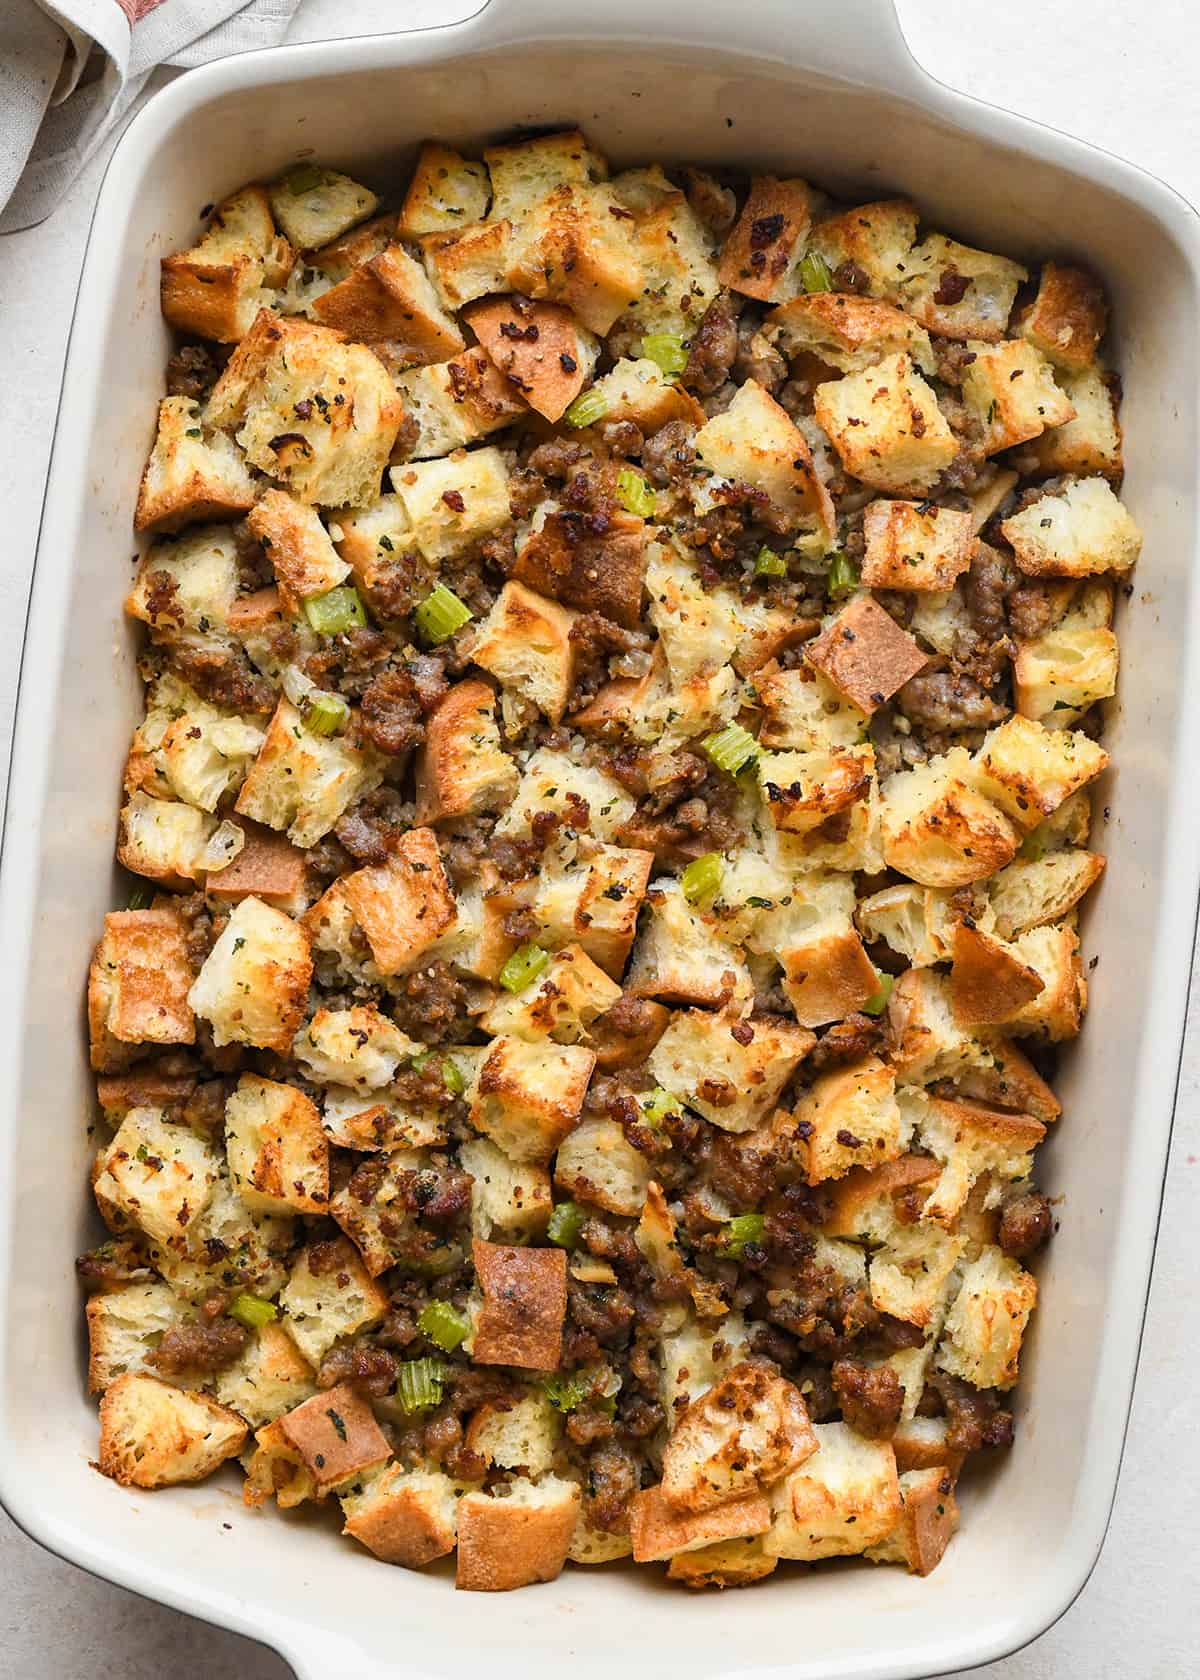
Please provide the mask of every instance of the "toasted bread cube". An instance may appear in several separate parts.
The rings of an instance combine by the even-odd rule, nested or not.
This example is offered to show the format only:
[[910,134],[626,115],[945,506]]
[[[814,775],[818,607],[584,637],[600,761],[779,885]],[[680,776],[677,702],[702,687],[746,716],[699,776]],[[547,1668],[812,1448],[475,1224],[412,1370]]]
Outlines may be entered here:
[[584,188],[608,178],[608,166],[602,155],[590,146],[583,133],[576,128],[538,135],[485,149],[483,155],[490,175],[493,198],[492,215],[516,220],[557,189],[564,187]]
[[1044,983],[1036,968],[1021,960],[1015,948],[984,932],[969,919],[956,923],[952,939],[953,966],[951,974],[952,1006],[958,1024],[968,1027],[1009,1021],[1044,990]]
[[516,298],[489,299],[472,305],[463,314],[497,371],[513,384],[531,408],[551,422],[558,421],[593,372],[599,347],[592,335],[580,327],[569,310],[558,304]]
[[722,939],[686,901],[677,880],[666,878],[656,881],[649,892],[650,914],[639,936],[628,977],[628,988],[639,997],[655,998],[670,1004],[693,1004],[722,1008],[736,996],[745,995],[749,979],[744,962],[737,950]]
[[115,912],[106,915],[103,936],[96,949],[88,976],[88,1008],[92,1067],[99,1071],[119,1071],[130,1058],[128,1046],[138,1044],[193,1044],[196,1024],[186,997],[193,978],[183,923],[171,909]]
[[926,657],[912,636],[902,629],[870,596],[857,596],[832,619],[820,636],[806,645],[807,661],[868,717],[926,664]]
[[312,305],[313,315],[321,322],[360,342],[387,341],[390,352],[401,362],[420,364],[442,361],[464,350],[465,341],[456,320],[444,309],[424,268],[399,244],[394,244],[351,271],[347,278],[321,294]]
[[[939,1176],[937,1163],[925,1156],[907,1153],[879,1167],[854,1167],[830,1188],[830,1214],[821,1227],[825,1235],[878,1246],[887,1243],[901,1226],[901,1213],[922,1212],[925,1200]],[[902,1093],[902,1107],[915,1094],[925,1101],[923,1093]]]
[[727,410],[707,421],[695,435],[696,456],[715,473],[730,480],[747,483],[768,493],[773,511],[785,516],[790,527],[805,525],[831,539],[836,528],[836,514],[828,494],[814,467],[808,442],[786,412],[758,382],[751,378],[742,383]]
[[909,200],[895,199],[865,204],[819,222],[812,228],[808,249],[822,256],[835,273],[844,264],[851,264],[865,275],[870,296],[898,303],[906,299],[909,282],[917,271],[912,252],[918,223],[918,210]]
[[890,778],[884,789],[881,819],[883,854],[888,865],[925,886],[953,888],[985,878],[1013,859],[1020,835],[1004,810],[998,809],[991,781],[979,789],[973,763],[965,748],[958,748]]
[[904,307],[934,334],[954,339],[996,342],[1004,337],[1018,285],[1029,277],[1023,266],[997,255],[962,245],[940,234],[932,234],[912,252],[915,280],[904,289]]
[[808,639],[820,629],[820,619],[798,615],[790,604],[786,607],[773,605],[766,599],[741,603],[742,632],[732,658],[734,669],[740,676],[751,678],[770,666],[787,651]]
[[282,908],[300,898],[304,884],[305,870],[303,854],[284,837],[251,822],[243,821],[238,824],[246,838],[244,844],[230,865],[206,876],[205,893],[217,899],[238,900],[250,895]]
[[245,1073],[227,1100],[225,1114],[227,1154],[234,1187],[246,1206],[256,1211],[326,1213],[329,1200],[329,1149],[317,1109],[307,1096],[293,1087]]
[[612,1119],[600,1117],[583,1120],[559,1145],[554,1172],[555,1185],[570,1198],[591,1203],[608,1211],[626,1216],[635,1216],[642,1210],[651,1171],[646,1158],[629,1143],[620,1124]]
[[900,1084],[927,1084],[937,1079],[954,1077],[980,1060],[991,1066],[990,1052],[979,1038],[956,1024],[951,1004],[951,985],[949,977],[929,969],[909,969],[895,981],[887,1007],[890,1059]]
[[114,1380],[100,1402],[99,1470],[123,1486],[148,1489],[199,1481],[241,1450],[249,1430],[240,1416],[203,1394],[180,1389],[146,1374],[129,1373]]
[[675,1555],[669,1562],[667,1576],[668,1580],[679,1581],[692,1590],[746,1586],[773,1574],[779,1560],[763,1553],[761,1536],[713,1543],[700,1549]]
[[574,677],[575,651],[570,634],[578,616],[574,611],[533,592],[519,582],[507,581],[471,647],[472,660],[493,674],[505,689],[536,705],[553,723],[562,720]]
[[389,975],[410,971],[438,938],[453,926],[457,915],[454,897],[443,867],[436,837],[429,828],[410,829],[383,865],[365,867],[344,878],[345,898],[366,937],[380,974]]
[[1119,656],[1117,637],[1110,629],[1065,623],[1035,640],[1020,642],[1013,662],[1017,709],[1020,714],[1041,723],[1065,728],[1078,721],[1093,704],[1116,693]]
[[564,1250],[496,1245],[475,1237],[472,1247],[474,1266],[483,1298],[474,1332],[472,1358],[476,1364],[497,1364],[544,1371],[557,1369],[560,1358],[563,1321],[566,1309],[566,1256]]
[[1003,939],[1012,939],[1029,929],[1062,920],[1099,879],[1105,868],[1105,858],[1085,850],[1068,849],[1049,853],[1036,861],[1016,859],[989,882],[989,890],[997,931]]
[[1001,523],[1001,531],[1012,547],[1020,570],[1034,577],[1082,577],[1108,571],[1125,572],[1137,561],[1142,533],[1105,478],[1098,476],[1076,480],[1057,493],[1046,495]]
[[594,1053],[578,1045],[560,1045],[544,1040],[532,1043],[510,1036],[492,1040],[469,1095],[472,1125],[517,1162],[546,1163],[578,1119],[594,1063]]
[[668,1503],[659,1487],[651,1487],[636,1493],[630,1503],[630,1530],[634,1559],[638,1562],[665,1560],[686,1552],[694,1552],[721,1542],[765,1534],[771,1525],[770,1503],[765,1496],[757,1491],[702,1511],[684,1511]]
[[759,753],[756,772],[768,818],[777,830],[806,834],[868,795],[874,776],[874,750],[869,744],[832,752],[824,750]]
[[898,1478],[903,1510],[897,1528],[883,1541],[867,1550],[866,1555],[874,1562],[903,1564],[911,1573],[925,1577],[937,1566],[958,1526],[958,1508],[954,1493],[954,1472],[945,1464],[907,1472]]
[[887,1538],[901,1516],[901,1501],[894,1453],[889,1443],[867,1440],[842,1422],[813,1426],[819,1448],[772,1494],[773,1522],[762,1543],[766,1554],[808,1562],[828,1557],[858,1554]]
[[678,687],[697,675],[708,674],[729,662],[741,634],[737,598],[733,591],[719,586],[706,592],[695,567],[674,549],[655,543],[649,547],[645,586],[650,600],[649,616],[659,636],[673,683]]
[[946,591],[970,565],[974,543],[972,514],[910,501],[876,499],[864,510],[863,525],[866,546],[861,579],[869,588]]
[[806,664],[786,669],[768,668],[755,674],[754,686],[763,714],[758,740],[763,748],[804,751],[834,751],[856,745],[864,739],[869,718],[818,671]]
[[602,534],[592,534],[580,516],[549,509],[540,510],[519,550],[512,576],[539,593],[585,611],[598,612],[631,630],[638,627],[647,559],[645,522],[618,512]]
[[548,1037],[560,1043],[575,1043],[587,1038],[590,1025],[618,1001],[622,989],[575,943],[558,951],[542,975],[518,993],[500,996],[479,1021],[485,1032],[495,1036],[512,1035],[534,1041]]
[[340,512],[337,521],[338,536],[334,546],[350,566],[358,586],[377,613],[385,619],[407,610],[426,592],[428,585],[419,571],[411,523],[401,498],[394,493],[378,496],[352,513]]
[[903,311],[888,304],[846,293],[823,292],[794,298],[771,312],[764,323],[765,336],[790,360],[805,353],[844,373],[861,373],[893,353],[907,353],[924,374],[934,373],[934,360],[928,333]]
[[374,759],[334,738],[315,735],[304,729],[299,711],[285,697],[281,697],[258,755],[245,780],[235,807],[238,813],[285,832],[296,845],[308,849],[327,833],[346,809],[377,785],[382,776]]
[[1076,411],[1072,419],[1043,433],[1031,442],[1028,452],[1040,473],[1048,475],[1103,475],[1113,480],[1119,479],[1123,471],[1123,436],[1119,421],[1113,379],[1098,367],[1089,367],[1074,373],[1058,371],[1058,383]]
[[290,1218],[251,1212],[235,1192],[225,1165],[221,1163],[202,1211],[182,1230],[178,1225],[170,1235],[151,1237],[149,1246],[151,1262],[179,1297],[199,1304],[218,1291],[236,1287],[266,1298],[274,1295],[286,1280],[286,1260],[294,1244],[294,1221]]
[[796,1108],[798,1138],[797,1157],[811,1186],[846,1174],[854,1167],[875,1167],[899,1158],[908,1141],[908,1130],[895,1096],[896,1077],[891,1068],[877,1057],[869,1056],[818,1076]]
[[[660,1395],[668,1420],[672,1421],[749,1353],[747,1326],[739,1313],[732,1312],[720,1318],[703,1323],[689,1313],[676,1329],[663,1330],[660,1347]],[[658,1186],[653,1185],[635,1239],[656,1270],[653,1242],[648,1244],[643,1230],[655,1191],[660,1213],[666,1209]],[[667,1222],[674,1228],[668,1213]]]
[[[782,986],[799,1023],[805,1028],[824,1025],[842,1019],[862,1007],[879,989],[879,978],[846,912],[822,909],[823,894],[816,895],[812,910],[820,919],[803,931],[785,920],[776,952],[783,969]],[[793,893],[800,898],[799,887]]]
[[487,1138],[475,1136],[460,1145],[459,1156],[462,1169],[472,1176],[471,1225],[473,1235],[489,1240],[498,1239],[516,1242],[541,1237],[552,1209],[552,1197],[549,1173],[543,1166],[514,1162]]
[[342,1237],[332,1254],[322,1251],[319,1271],[312,1268],[313,1249],[302,1249],[278,1301],[285,1314],[284,1326],[314,1370],[336,1341],[369,1328],[381,1321],[389,1307],[388,1294],[369,1276],[353,1243]]
[[255,1447],[245,1456],[246,1480],[243,1486],[243,1502],[254,1509],[274,1497],[280,1510],[288,1510],[317,1497],[316,1487],[300,1455],[283,1434],[277,1419],[257,1429],[254,1436]]
[[[693,1008],[676,1015],[650,1055],[648,1067],[654,1081],[683,1100],[721,1130],[738,1133],[750,1131],[764,1120],[792,1073],[816,1041],[813,1033],[766,1015],[748,1022]],[[744,1026],[750,1026],[752,1036],[743,1044]]]
[[869,943],[880,939],[913,967],[928,967],[948,959],[951,953],[950,937],[952,930],[949,893],[945,890],[932,889],[906,883],[883,889],[858,902],[855,917],[858,926]]
[[802,288],[794,272],[804,252],[812,220],[813,190],[801,178],[785,180],[767,176],[752,179],[749,197],[722,250],[718,272],[720,284],[762,301],[781,302]]
[[267,1323],[256,1332],[239,1359],[216,1374],[215,1387],[218,1400],[236,1410],[254,1429],[273,1421],[314,1394],[313,1372],[281,1324]]
[[939,1468],[947,1470],[952,1478],[957,1479],[966,1456],[961,1450],[949,1446],[950,1423],[945,1416],[933,1418],[914,1416],[902,1420],[891,1439],[901,1477],[911,1472]]
[[204,420],[213,427],[233,431],[249,462],[283,485],[302,501],[335,507],[360,505],[377,496],[403,414],[403,405],[382,363],[363,345],[348,343],[330,328],[294,317],[284,319],[263,309],[231,357],[208,400]]
[[277,235],[266,190],[252,184],[217,205],[197,245],[161,259],[161,302],[164,318],[180,331],[223,342],[236,342],[249,330],[259,309],[271,301],[273,289],[283,285],[293,258],[288,242]]
[[872,1304],[880,1312],[923,1329],[939,1327],[955,1271],[966,1246],[966,1235],[951,1235],[923,1223],[910,1226],[898,1225],[885,1244],[870,1257],[869,1275]]
[[633,220],[624,224],[631,232],[642,273],[642,290],[618,323],[618,331],[625,327],[638,334],[665,333],[688,339],[719,290],[713,233],[685,198],[656,166],[645,170],[629,170],[612,181],[612,191],[619,203],[633,213]]
[[285,1439],[300,1456],[319,1492],[388,1459],[390,1449],[367,1400],[350,1384],[341,1384],[313,1396],[279,1418],[279,1427]]
[[958,1219],[977,1181],[986,1173],[995,1181],[1018,1182],[1030,1176],[1034,1149],[1045,1138],[1046,1126],[1029,1115],[1018,1114],[972,1102],[913,1093],[915,1117],[923,1146],[940,1162],[942,1170],[923,1209],[922,1217],[952,1227]]
[[356,1006],[343,1010],[318,1009],[296,1037],[292,1053],[316,1083],[354,1088],[361,1092],[373,1092],[391,1083],[400,1065],[418,1054],[421,1047],[372,1006]]
[[639,849],[600,845],[589,851],[586,857],[546,869],[539,877],[532,908],[543,929],[540,941],[550,949],[578,944],[593,961],[613,978],[620,975],[628,958],[653,861],[653,854]]
[[400,373],[395,381],[409,419],[419,428],[415,442],[398,441],[396,459],[423,460],[443,457],[498,430],[529,410],[525,401],[479,346],[472,346],[454,359]]
[[439,1469],[408,1469],[391,1462],[380,1471],[365,1475],[357,1491],[339,1495],[346,1521],[343,1532],[355,1538],[382,1561],[415,1570],[454,1550],[457,1533],[457,1507],[463,1488]]
[[535,1479],[552,1469],[562,1433],[559,1415],[544,1394],[532,1392],[510,1403],[506,1409],[500,1404],[486,1403],[472,1416],[466,1432],[465,1444],[468,1451],[476,1453],[488,1463],[502,1468],[518,1470]]
[[236,545],[227,527],[207,526],[184,534],[173,541],[155,543],[146,553],[133,586],[123,605],[125,612],[147,624],[155,641],[218,637],[225,628],[238,591],[238,563]]
[[581,1504],[576,1526],[567,1554],[568,1560],[579,1565],[598,1565],[631,1556],[632,1547],[628,1534],[613,1533],[593,1526],[589,1520],[586,1506]]
[[1043,265],[1034,302],[1019,320],[1018,331],[1055,365],[1069,372],[1081,372],[1093,364],[1097,346],[1104,334],[1107,322],[1107,309],[1103,289],[1089,271],[1051,261]]
[[1079,952],[1079,939],[1074,927],[1068,924],[1029,929],[1013,942],[1011,949],[1015,959],[1028,965],[1042,982],[1038,992],[1006,1021],[1006,1030],[1018,1036],[1034,1036],[1054,1043],[1078,1035],[1087,1001],[1087,985]]
[[[620,222],[609,213],[617,201],[602,186],[578,191],[564,185],[511,221],[518,231],[505,267],[508,289],[536,298],[550,298],[567,305],[590,332],[603,336],[642,291],[643,273],[635,252],[622,237]],[[497,191],[493,214],[511,215],[501,207],[502,195]]]
[[186,1315],[186,1306],[166,1283],[157,1282],[133,1283],[89,1297],[86,1314],[89,1349],[88,1392],[101,1395],[115,1380],[127,1373],[144,1372],[163,1334],[182,1322]]
[[1057,427],[1074,418],[1075,407],[1055,382],[1050,365],[1042,355],[1023,339],[1005,340],[992,346],[980,339],[968,343],[975,357],[962,374],[963,399],[979,426],[984,453],[991,455],[1040,436],[1048,428]]
[[593,767],[577,764],[566,752],[544,747],[536,750],[528,759],[515,798],[498,823],[496,832],[503,837],[522,838],[530,836],[534,818],[545,812],[557,812],[568,826],[581,801],[587,806],[587,833],[599,841],[611,841],[634,814],[635,802],[616,779]]
[[[166,709],[153,703],[133,742],[127,773],[127,787],[137,777],[148,792],[174,796],[205,812],[214,813],[227,794],[238,788],[265,739],[263,729],[238,717],[224,714],[185,689]],[[239,848],[233,862],[244,844],[244,831],[239,830]]]
[[113,1140],[97,1159],[93,1190],[106,1221],[117,1230],[132,1224],[161,1243],[182,1236],[204,1211],[218,1175],[219,1161],[208,1145],[187,1126],[166,1122],[158,1109],[132,1109],[124,1118]]
[[507,1591],[536,1582],[555,1580],[561,1571],[577,1524],[581,1498],[577,1484],[549,1474],[535,1483],[525,1478],[516,1478],[500,1493],[467,1492],[460,1500],[458,1510],[457,1588],[471,1591]]
[[[1046,728],[1017,714],[987,734],[976,756],[978,786],[1026,832],[1057,809],[1076,790],[1086,785],[1108,765],[1108,754],[1082,732]],[[992,868],[1010,859],[998,857]]]
[[248,515],[247,524],[266,550],[272,565],[284,608],[291,614],[298,614],[305,598],[326,593],[345,581],[351,570],[350,565],[336,552],[329,534],[315,510],[281,490],[266,490]]
[[198,403],[184,396],[169,396],[160,403],[155,443],[141,481],[134,519],[135,530],[176,531],[183,525],[200,521],[235,517],[253,506],[256,487],[235,444],[221,432],[204,435]]
[[1015,1261],[994,1246],[986,1248],[964,1271],[960,1288],[946,1320],[945,1334],[937,1359],[939,1367],[979,1388],[1009,1389],[1017,1382],[1020,1348],[1026,1326],[1037,1300],[1037,1281]]
[[434,142],[425,142],[421,149],[399,216],[399,230],[407,239],[416,239],[423,235],[459,229],[484,219],[492,196],[486,164],[467,159],[450,147]]
[[749,1362],[737,1365],[676,1419],[662,1455],[661,1498],[680,1511],[698,1512],[766,1489],[818,1450],[803,1398],[795,1385]]
[[488,446],[474,451],[457,453],[442,460],[433,460],[394,467],[390,478],[412,525],[412,540],[427,560],[434,563],[464,550],[510,519],[506,468],[498,449]]
[[323,1093],[322,1126],[329,1141],[340,1147],[371,1152],[389,1152],[399,1147],[417,1149],[444,1146],[448,1140],[447,1116],[438,1108],[402,1102],[389,1091],[365,1091],[346,1086],[329,1085]]
[[219,1046],[231,1043],[253,1044],[286,1055],[303,1015],[312,969],[309,941],[303,928],[280,910],[251,897],[238,902],[189,991],[188,1002],[196,1014],[212,1023],[214,1042]]
[[957,454],[959,445],[937,404],[934,392],[914,367],[908,355],[900,353],[887,358],[874,367],[816,387],[813,406],[817,421],[831,440],[847,473],[878,489],[903,494],[928,491]]
[[461,230],[422,236],[419,241],[423,259],[440,299],[448,309],[455,310],[478,298],[510,289],[508,274],[514,241],[512,225],[505,218],[470,225]]
[[673,420],[700,424],[704,416],[695,399],[681,385],[667,378],[654,360],[643,358],[620,358],[609,372],[594,382],[592,389],[604,402],[603,418],[607,421],[628,421],[637,425],[648,437]]
[[292,245],[302,250],[325,246],[374,213],[379,203],[378,197],[367,188],[344,174],[302,162],[269,188],[271,210]]

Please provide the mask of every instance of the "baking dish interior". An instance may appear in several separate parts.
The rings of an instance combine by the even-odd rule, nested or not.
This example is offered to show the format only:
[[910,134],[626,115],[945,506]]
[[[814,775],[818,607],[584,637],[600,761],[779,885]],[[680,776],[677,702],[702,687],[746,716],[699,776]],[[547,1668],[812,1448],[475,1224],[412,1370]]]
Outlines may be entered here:
[[[569,1673],[582,1680],[669,1667],[688,1674],[918,1675],[985,1659],[1038,1632],[1078,1588],[1100,1542],[1115,1477],[1166,1147],[1193,914],[1190,851],[1177,836],[1193,586],[1197,293],[1190,251],[1159,211],[1096,179],[892,98],[772,63],[642,45],[501,50],[449,63],[456,31],[377,44],[367,67],[325,75],[314,53],[272,85],[217,89],[159,129],[102,200],[77,320],[34,593],[5,861],[7,904],[31,934],[27,986],[13,958],[7,1024],[13,1051],[12,1256],[1,1401],[7,1499],[18,1518],[54,1548],[148,1593],[270,1640],[307,1671],[306,1651],[324,1651],[327,1674],[360,1672],[357,1648],[382,1672],[458,1675],[485,1650],[492,1680]],[[134,641],[120,615],[132,557],[131,516],[168,348],[157,306],[158,256],[194,237],[200,208],[240,183],[312,154],[393,192],[418,140],[429,135],[471,147],[510,127],[578,121],[616,164],[658,159],[767,166],[864,199],[903,190],[945,231],[1017,257],[1084,257],[1104,275],[1113,303],[1115,355],[1125,382],[1126,496],[1146,534],[1144,556],[1119,624],[1124,672],[1108,745],[1119,768],[1099,790],[1095,840],[1110,866],[1085,922],[1085,956],[1097,958],[1087,1030],[1059,1076],[1066,1114],[1040,1168],[1045,1189],[1061,1197],[1061,1231],[1039,1270],[1044,1295],[1026,1356],[1015,1453],[964,1492],[964,1530],[936,1574],[923,1583],[892,1569],[832,1566],[808,1581],[790,1569],[749,1593],[686,1599],[624,1569],[570,1570],[554,1585],[484,1602],[452,1599],[449,1572],[390,1572],[319,1522],[244,1511],[234,1478],[155,1496],[123,1491],[91,1470],[97,1419],[87,1397],[72,1257],[95,1233],[86,1187],[92,1102],[78,1007],[87,954],[117,888],[111,859],[121,766],[139,704]]]

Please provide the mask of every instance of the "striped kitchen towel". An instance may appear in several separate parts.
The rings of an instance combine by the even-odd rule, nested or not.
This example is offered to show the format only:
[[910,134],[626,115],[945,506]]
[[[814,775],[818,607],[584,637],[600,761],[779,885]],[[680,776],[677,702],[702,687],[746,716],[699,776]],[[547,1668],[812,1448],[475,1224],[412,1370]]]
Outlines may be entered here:
[[93,152],[129,108],[151,72],[160,65],[187,68],[229,54],[280,42],[300,0],[0,0],[0,232],[10,232],[41,222],[59,202]]

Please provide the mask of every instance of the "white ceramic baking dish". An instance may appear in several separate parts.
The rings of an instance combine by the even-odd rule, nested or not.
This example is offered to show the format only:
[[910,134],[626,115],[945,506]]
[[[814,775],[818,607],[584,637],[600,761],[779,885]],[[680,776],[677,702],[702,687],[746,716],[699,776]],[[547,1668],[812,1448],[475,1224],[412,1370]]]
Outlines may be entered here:
[[[1160,183],[1093,149],[966,99],[930,81],[908,57],[888,0],[756,0],[746,5],[610,0],[586,10],[565,0],[495,0],[476,18],[452,28],[247,55],[191,73],[154,98],[119,145],[100,195],[73,328],[29,616],[3,855],[0,1065],[4,1065],[0,1251],[0,1497],[24,1530],[61,1555],[123,1585],[272,1644],[306,1677],[468,1676],[485,1660],[491,1680],[610,1680],[617,1674],[900,1680],[968,1667],[1019,1647],[1057,1618],[1085,1582],[1102,1542],[1117,1478],[1149,1276],[1183,1027],[1197,888],[1200,785],[1190,764],[1197,710],[1197,410],[1200,247],[1194,213]],[[1109,873],[1086,924],[1093,1004],[1085,1036],[1060,1081],[1067,1114],[1045,1152],[1044,1183],[1062,1198],[1062,1230],[1040,1269],[1044,1294],[1026,1359],[1016,1451],[966,1495],[964,1530],[930,1580],[858,1565],[780,1576],[750,1592],[697,1600],[621,1570],[569,1570],[556,1584],[492,1599],[454,1599],[448,1574],[391,1571],[313,1523],[244,1511],[234,1481],[155,1495],[123,1491],[91,1469],[97,1419],[84,1393],[80,1319],[71,1262],[95,1229],[86,1191],[90,1089],[78,1012],[83,967],[114,885],[111,861],[119,772],[139,698],[132,639],[121,617],[136,485],[149,440],[167,345],[158,307],[158,256],[189,241],[201,205],[308,152],[390,186],[423,135],[472,144],[510,126],[578,120],[617,162],[662,158],[765,165],[868,197],[903,188],[939,227],[1018,257],[1062,253],[1090,260],[1108,280],[1126,396],[1127,496],[1147,538],[1132,597],[1122,612],[1122,703],[1109,740],[1119,769],[1098,797]]]

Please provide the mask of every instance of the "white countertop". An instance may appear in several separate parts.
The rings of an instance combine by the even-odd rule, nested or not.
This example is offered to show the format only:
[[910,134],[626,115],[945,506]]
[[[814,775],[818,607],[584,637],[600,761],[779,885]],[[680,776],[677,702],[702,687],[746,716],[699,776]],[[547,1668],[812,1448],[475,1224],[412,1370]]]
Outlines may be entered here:
[[[1200,1671],[1200,1622],[1195,1609],[1195,1559],[1200,1546],[1200,1448],[1194,1376],[1200,1356],[1200,1295],[1195,1286],[1193,1197],[1200,1182],[1200,1035],[1193,1006],[1155,1272],[1128,1443],[1108,1541],[1088,1587],[1056,1626],[1027,1651],[975,1672],[984,1680],[1181,1680]],[[1087,139],[1152,170],[1200,206],[1200,111],[1194,72],[1200,48],[1200,14],[1192,0],[1091,0],[1084,6],[1012,0],[897,0],[912,51],[935,76],[954,86]],[[0,769],[7,754],[26,595],[76,280],[103,160],[96,160],[63,206],[41,227],[0,241],[0,358],[7,393],[0,489],[6,535],[0,562]],[[33,1546],[0,1513],[0,1680],[93,1680],[112,1673],[126,1680],[155,1680],[185,1662],[191,1680],[287,1680],[291,1670],[274,1654],[89,1578]],[[401,10],[393,0],[304,0],[291,38],[318,39],[391,27],[449,21],[478,9],[470,0],[413,0]]]

